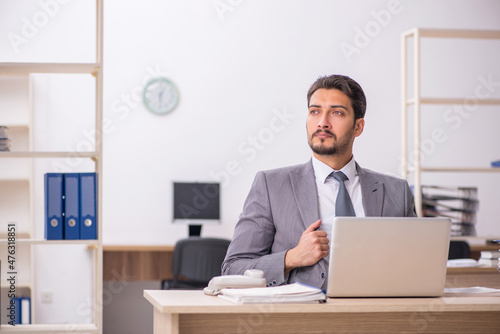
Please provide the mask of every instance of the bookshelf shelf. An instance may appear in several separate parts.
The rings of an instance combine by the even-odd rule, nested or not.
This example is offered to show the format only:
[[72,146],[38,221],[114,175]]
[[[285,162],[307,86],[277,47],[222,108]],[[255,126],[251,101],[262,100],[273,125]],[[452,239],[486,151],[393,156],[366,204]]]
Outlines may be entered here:
[[[496,167],[450,167],[452,166],[446,167],[437,167],[439,166],[431,167],[421,166],[420,169],[421,172],[455,172],[459,173],[463,172],[480,173],[500,173],[500,168]],[[412,173],[416,171],[415,168],[410,168],[406,170],[408,173]]]
[[[98,241],[94,240],[57,240],[35,239],[22,239],[16,238],[17,245],[79,245],[77,244],[86,245],[96,245]],[[0,246],[8,243],[8,239],[0,239]]]
[[421,28],[414,28],[402,34],[404,38],[413,36],[418,35],[421,37],[438,38],[457,38],[461,39],[465,38],[476,39],[500,39],[500,31],[496,30],[478,30],[456,29],[443,29]]
[[[452,98],[420,98],[419,103],[422,104],[447,105],[462,104],[468,99]],[[474,103],[478,105],[500,105],[500,99],[474,99]],[[406,102],[406,106],[413,105],[416,103],[414,99],[409,99]]]
[[[0,187],[3,182],[3,184],[14,183],[25,183],[29,184],[31,180],[27,178],[15,177],[10,178],[8,177],[0,177]],[[1,232],[0,234],[1,236]]]
[[[22,239],[31,240],[31,236],[30,232],[23,232],[17,231],[16,235],[16,239],[18,240]],[[7,238],[7,233],[3,232],[1,233],[0,234],[0,245],[2,240],[6,240]]]
[[[19,281],[17,282],[16,283],[16,288],[26,288],[31,289],[31,285],[30,282]],[[9,288],[10,286],[10,284],[1,282],[1,288]]]
[[76,152],[52,151],[54,152],[48,151],[43,152],[41,151],[36,152],[22,151],[15,152],[14,150],[10,152],[0,152],[0,158],[96,158],[100,156],[100,152]]
[[19,177],[11,177],[13,178],[7,177],[2,177],[4,176],[0,177],[0,182],[26,182],[26,183],[30,182],[30,180],[29,178]]
[[18,325],[14,326],[10,325],[0,325],[0,331],[3,333],[38,333],[42,334],[63,333],[100,333],[99,329],[95,325],[91,324],[53,324],[49,325]]
[[3,124],[1,125],[6,126],[11,130],[20,129],[24,129],[26,130],[30,128],[31,127],[27,124],[20,124],[22,123],[14,124],[10,124],[6,123],[8,124]]
[[[427,104],[444,105],[462,104],[468,101],[468,98],[422,97],[420,84],[421,74],[420,61],[421,63],[421,48],[420,46],[422,38],[434,38],[479,39],[500,40],[500,30],[477,30],[415,28],[405,32],[401,36],[401,77],[402,95],[401,99],[402,119],[402,174],[403,178],[408,179],[409,173],[414,173],[414,194],[416,211],[418,216],[422,217],[422,191],[421,174],[424,172],[447,172],[458,173],[462,172],[473,173],[493,173],[500,172],[500,168],[488,167],[422,166],[422,155],[419,149],[419,145],[421,141],[421,105]],[[407,90],[409,85],[407,76],[408,58],[407,47],[409,38],[413,38],[413,97],[409,99]],[[409,167],[408,122],[408,107],[413,105],[413,167]],[[500,105],[500,99],[483,99],[475,98],[473,103],[481,106],[494,105]]]
[[101,66],[97,63],[0,63],[0,75],[5,76],[22,76],[34,73],[68,73],[75,74],[82,73],[93,74],[99,71]]
[[[87,63],[33,62],[0,62],[0,77],[4,99],[0,115],[0,124],[9,127],[8,134],[12,136],[11,152],[0,152],[0,194],[4,195],[0,204],[0,214],[3,226],[0,236],[0,249],[6,249],[8,242],[6,231],[8,221],[16,222],[18,227],[16,234],[16,268],[20,268],[17,284],[18,288],[28,289],[31,300],[31,325],[13,325],[4,324],[0,325],[0,333],[83,333],[102,334],[102,293],[103,289],[102,272],[102,201],[103,167],[102,163],[103,109],[103,73],[102,69],[103,47],[103,0],[95,0],[95,60]],[[43,185],[43,173],[52,171],[48,165],[51,160],[62,159],[88,159],[92,162],[83,161],[84,168],[93,169],[97,175],[97,240],[50,240],[40,239],[39,228],[43,226],[43,218],[35,208],[43,210],[43,193],[39,190]],[[53,87],[46,87],[36,83],[38,77],[62,78],[66,80],[75,78],[90,84],[96,95],[84,92],[95,99],[95,103],[89,108],[82,108],[83,112],[95,113],[95,121],[92,126],[94,146],[87,148],[94,151],[53,151],[35,150],[39,139],[34,140],[34,132],[43,127],[45,121],[51,122],[50,109],[47,115],[42,107],[43,104],[36,93],[53,93]],[[58,323],[62,320],[53,321],[45,317],[39,301],[40,289],[44,288],[44,281],[40,277],[40,273],[50,272],[43,265],[51,265],[49,261],[45,262],[47,255],[57,253],[44,245],[54,245],[57,251],[67,249],[66,245],[82,245],[84,257],[87,261],[85,267],[77,269],[89,273],[84,282],[90,281],[91,287],[86,286],[82,294],[91,303],[90,318],[76,318],[72,322],[61,324],[47,324],[51,322]],[[67,286],[56,285],[47,287],[56,294],[72,295],[74,291],[66,291]],[[71,261],[61,264],[54,261],[55,265],[67,266],[57,270],[76,273],[67,267]],[[66,144],[68,140],[59,140],[48,136],[57,144]],[[33,74],[68,74],[68,76],[46,76]],[[4,277],[2,277],[1,289],[8,288]],[[52,306],[52,308],[61,310],[64,305]],[[42,265],[37,262],[43,260]]]

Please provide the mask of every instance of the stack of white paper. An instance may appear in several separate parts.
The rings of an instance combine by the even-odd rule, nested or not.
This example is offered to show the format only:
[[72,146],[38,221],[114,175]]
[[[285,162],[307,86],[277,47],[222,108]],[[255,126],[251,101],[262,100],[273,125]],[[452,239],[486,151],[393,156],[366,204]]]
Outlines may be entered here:
[[466,293],[473,294],[485,294],[500,295],[500,289],[491,288],[476,286],[474,287],[454,288],[445,288],[444,291],[445,293],[466,294]]
[[321,289],[298,283],[295,283],[286,285],[274,287],[255,288],[235,289],[222,289],[218,297],[240,304],[265,303],[312,303],[325,302],[326,298],[325,294]]
[[448,268],[461,267],[475,267],[479,264],[478,263],[475,259],[452,259],[447,261],[447,266]]

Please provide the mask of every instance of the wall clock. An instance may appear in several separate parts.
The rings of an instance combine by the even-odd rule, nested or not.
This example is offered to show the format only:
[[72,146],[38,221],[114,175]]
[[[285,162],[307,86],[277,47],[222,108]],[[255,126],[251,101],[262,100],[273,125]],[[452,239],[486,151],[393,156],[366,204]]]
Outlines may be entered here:
[[159,114],[165,114],[170,112],[175,109],[179,101],[179,94],[177,88],[173,82],[167,79],[162,77],[158,77],[153,79],[146,84],[143,91],[143,102],[147,109],[154,113]]

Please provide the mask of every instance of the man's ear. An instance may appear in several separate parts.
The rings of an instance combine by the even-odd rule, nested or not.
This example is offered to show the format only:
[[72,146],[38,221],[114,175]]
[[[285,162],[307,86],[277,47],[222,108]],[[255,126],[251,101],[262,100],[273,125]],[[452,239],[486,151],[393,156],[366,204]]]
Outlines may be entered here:
[[365,123],[364,118],[360,118],[355,121],[354,132],[354,136],[357,137],[361,135],[363,131]]

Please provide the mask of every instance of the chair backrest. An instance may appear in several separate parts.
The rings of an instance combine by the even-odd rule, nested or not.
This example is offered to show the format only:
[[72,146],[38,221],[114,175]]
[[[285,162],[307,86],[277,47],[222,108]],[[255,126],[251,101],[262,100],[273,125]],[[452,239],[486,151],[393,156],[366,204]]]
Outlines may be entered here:
[[451,242],[450,240],[450,245],[448,259],[453,259],[470,258],[470,247],[468,243],[466,241],[452,240]]
[[180,240],[176,243],[173,258],[173,265],[172,270],[175,280],[179,280],[179,276],[195,282],[208,282],[212,277],[221,275],[221,266],[225,257],[230,240],[214,238],[191,237],[189,238]]

